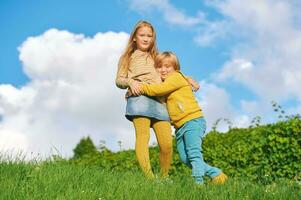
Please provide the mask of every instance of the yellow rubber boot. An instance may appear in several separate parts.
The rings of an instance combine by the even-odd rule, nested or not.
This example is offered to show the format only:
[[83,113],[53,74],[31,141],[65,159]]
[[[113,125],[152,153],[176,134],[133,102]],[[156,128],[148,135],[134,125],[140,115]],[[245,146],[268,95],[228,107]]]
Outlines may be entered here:
[[211,184],[215,185],[219,185],[223,184],[227,181],[228,177],[227,175],[222,172],[217,176],[213,177],[211,181]]

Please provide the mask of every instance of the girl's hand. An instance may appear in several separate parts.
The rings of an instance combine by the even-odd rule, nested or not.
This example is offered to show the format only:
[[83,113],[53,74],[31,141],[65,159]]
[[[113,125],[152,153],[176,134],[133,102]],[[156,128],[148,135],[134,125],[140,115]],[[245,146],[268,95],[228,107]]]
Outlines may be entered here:
[[131,93],[135,96],[137,96],[141,95],[140,85],[141,85],[138,81],[134,81],[129,85]]
[[189,83],[191,85],[192,89],[194,92],[198,91],[200,87],[198,83],[199,82],[197,82],[193,79],[191,78],[193,77],[186,77],[186,79]]

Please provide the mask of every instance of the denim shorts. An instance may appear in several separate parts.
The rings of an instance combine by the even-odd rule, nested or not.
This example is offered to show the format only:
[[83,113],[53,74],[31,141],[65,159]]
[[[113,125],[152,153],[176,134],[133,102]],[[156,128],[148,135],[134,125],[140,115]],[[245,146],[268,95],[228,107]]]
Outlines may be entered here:
[[170,119],[167,110],[166,105],[162,103],[155,98],[142,95],[140,96],[134,96],[128,97],[127,102],[126,109],[126,113],[125,115],[128,120],[132,121],[133,117],[138,116],[142,116],[159,120],[166,121],[170,121]]

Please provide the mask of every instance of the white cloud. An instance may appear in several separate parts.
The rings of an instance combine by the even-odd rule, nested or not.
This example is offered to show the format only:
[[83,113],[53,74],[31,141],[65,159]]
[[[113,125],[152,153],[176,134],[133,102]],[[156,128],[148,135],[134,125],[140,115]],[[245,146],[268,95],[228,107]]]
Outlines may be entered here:
[[24,134],[14,131],[16,130],[8,129],[10,130],[4,129],[1,125],[0,127],[0,152],[4,150],[5,151],[10,151],[13,153],[15,153],[19,151],[19,150],[23,150],[28,148],[29,142],[27,138]]
[[251,101],[241,100],[241,103],[240,101],[242,111],[243,111],[250,114],[250,116],[261,116],[265,113],[266,113],[267,110],[262,110],[267,106],[263,106],[257,101]]
[[216,43],[216,40],[223,38],[230,32],[231,27],[229,22],[224,21],[220,21],[210,22],[206,20],[204,20],[203,26],[200,26],[196,28],[198,31],[197,35],[194,37],[194,41],[199,45],[203,47],[206,47],[211,46]]
[[219,119],[224,119],[218,124],[217,130],[222,131],[227,131],[230,125],[225,122],[228,120],[230,120],[232,124],[231,127],[245,127],[249,125],[250,121],[249,117],[239,112],[240,108],[235,108],[231,103],[231,99],[230,94],[227,93],[225,89],[219,87],[213,83],[211,83],[204,81],[200,81],[201,90],[196,94],[204,114],[204,116],[207,122],[207,127],[209,131],[215,122]]
[[230,60],[226,62],[218,74],[218,78],[223,80],[232,79],[239,83],[243,84],[262,99],[266,101],[276,100],[281,102],[293,98],[301,100],[301,88],[298,83],[301,78],[301,70],[300,65],[301,59],[300,55],[301,49],[301,39],[300,18],[297,18],[301,5],[291,1],[272,1],[248,0],[246,1],[232,0],[226,1],[212,1],[211,4],[215,6],[221,14],[223,14],[232,28],[232,32],[238,36],[245,38],[238,45],[233,47]]
[[145,13],[145,12],[149,12],[153,10],[157,10],[161,12],[162,12],[165,21],[170,24],[174,25],[189,26],[193,26],[201,23],[204,22],[204,15],[202,12],[198,12],[198,13],[196,17],[192,17],[187,15],[182,11],[178,9],[169,2],[169,0],[151,0],[153,1],[145,0],[129,0],[130,4],[130,7],[134,10]]
[[[233,62],[229,62],[225,63],[222,69],[219,74],[216,74],[216,80],[223,81],[232,76],[232,74],[239,74],[242,76],[238,77],[234,77],[237,78],[234,80],[239,81],[249,78],[248,77],[248,75],[249,73],[254,71],[254,65],[250,61],[242,59],[238,59],[236,60],[231,61]],[[247,82],[249,81],[248,79]]]
[[260,0],[248,0],[244,1],[234,0],[229,0],[225,1],[215,1],[212,5],[216,7],[225,17],[229,17],[231,19],[237,24],[246,28],[254,31],[259,34],[272,31],[274,29],[279,29],[280,26],[290,27],[291,25],[292,12],[291,3],[287,1],[273,0],[262,1]]
[[[193,28],[189,30],[195,31],[196,33],[194,40],[197,44],[203,47],[212,46],[218,39],[223,38],[228,34],[231,33],[231,24],[227,21],[211,21],[207,19],[207,13],[203,10],[200,9],[197,13],[196,16],[192,16],[186,13],[182,10],[173,5],[169,0],[151,0],[153,1],[145,0],[129,0],[130,6],[132,10],[143,13],[149,13],[153,14],[156,10],[163,14],[163,18],[169,25],[184,26],[189,26]],[[201,7],[201,1],[200,4]],[[209,5],[211,4],[207,3]]]
[[115,76],[119,57],[124,48],[128,38],[128,33],[116,33],[110,32],[97,34],[91,38],[82,35],[54,29],[50,29],[41,35],[28,38],[19,48],[21,61],[25,72],[31,80],[28,84],[19,89],[9,85],[0,85],[0,108],[2,119],[0,123],[0,147],[2,151],[13,148],[22,150],[27,153],[32,152],[46,156],[57,149],[63,156],[70,156],[74,147],[81,137],[90,135],[96,144],[101,140],[105,140],[108,147],[114,150],[118,150],[117,141],[122,140],[124,148],[133,148],[135,137],[131,123],[124,118],[125,105],[124,92],[115,86]]

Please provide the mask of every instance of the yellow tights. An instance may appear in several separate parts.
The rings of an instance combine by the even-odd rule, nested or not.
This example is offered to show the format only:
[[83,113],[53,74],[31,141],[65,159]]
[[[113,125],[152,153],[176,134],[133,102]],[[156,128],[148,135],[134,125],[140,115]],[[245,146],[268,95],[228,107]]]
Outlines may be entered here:
[[168,170],[169,172],[172,156],[172,143],[171,126],[169,122],[165,121],[159,121],[144,117],[137,117],[133,119],[136,135],[136,143],[135,148],[136,152],[136,156],[140,166],[145,175],[149,178],[153,178],[154,176],[151,168],[149,154],[150,127],[152,126],[156,135],[160,151],[159,158],[161,170],[161,176],[164,177],[168,176]]

